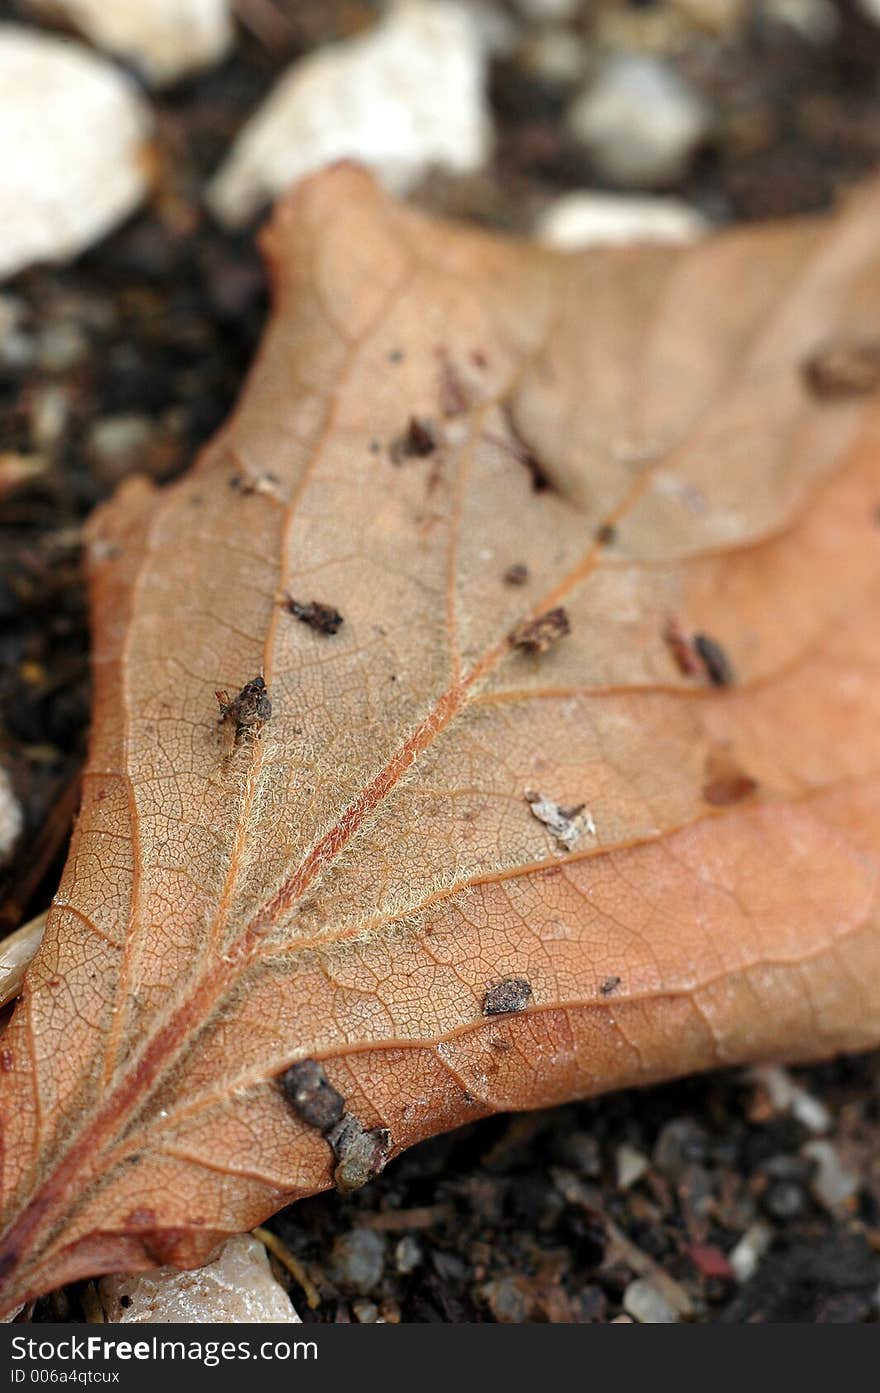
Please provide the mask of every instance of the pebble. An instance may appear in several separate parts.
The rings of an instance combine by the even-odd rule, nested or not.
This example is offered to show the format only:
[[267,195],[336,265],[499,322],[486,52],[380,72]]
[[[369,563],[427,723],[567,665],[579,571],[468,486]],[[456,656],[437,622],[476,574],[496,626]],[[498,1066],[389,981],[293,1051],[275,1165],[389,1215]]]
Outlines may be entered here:
[[489,154],[491,129],[486,99],[486,50],[481,32],[467,8],[451,0],[404,0],[371,32],[319,50],[295,63],[244,127],[228,158],[208,188],[208,201],[217,218],[228,227],[242,226],[274,196],[293,181],[335,160],[357,159],[372,169],[391,192],[406,193],[433,167],[461,174],[479,170]]
[[38,337],[36,347],[37,362],[44,371],[55,373],[66,373],[86,357],[89,349],[89,343],[79,326],[69,320],[46,325]]
[[363,1299],[357,1299],[352,1304],[352,1310],[358,1323],[377,1323],[379,1320],[379,1310],[375,1303],[371,1301]]
[[697,240],[708,231],[708,222],[696,209],[679,199],[583,191],[577,191],[558,197],[541,215],[536,228],[537,239],[560,250],[573,251],[596,245],[616,245],[651,242],[686,244]]
[[21,807],[14,793],[11,782],[4,769],[0,768],[0,867],[8,861],[22,832],[23,818]]
[[152,119],[133,82],[111,64],[76,43],[10,24],[0,27],[0,166],[4,170],[0,191],[0,279],[36,262],[68,260],[96,241],[133,211],[148,190],[147,148]]
[[649,1279],[637,1278],[626,1287],[623,1296],[624,1311],[640,1323],[677,1323],[680,1317],[663,1295]]
[[520,64],[525,71],[535,78],[554,87],[572,86],[583,78],[585,63],[585,48],[577,36],[569,30],[563,28],[541,29],[530,36],[523,42],[518,55]]
[[596,77],[570,108],[567,119],[572,134],[586,146],[599,174],[613,183],[643,188],[659,187],[673,182],[686,173],[696,149],[708,135],[713,121],[708,105],[669,65],[650,56],[618,53],[607,60]]
[[772,1243],[773,1233],[769,1225],[759,1222],[749,1227],[728,1255],[728,1261],[736,1279],[741,1284],[748,1282],[757,1270],[761,1259]]
[[230,47],[234,35],[229,0],[19,0],[20,7],[39,18],[60,19],[92,43],[125,62],[131,63],[148,82],[159,87],[174,81],[187,73],[210,66],[219,61]]
[[831,1126],[832,1118],[825,1104],[796,1082],[787,1069],[777,1065],[761,1065],[748,1070],[746,1077],[765,1092],[775,1112],[790,1113],[811,1133],[820,1134],[827,1132]]
[[805,1197],[802,1187],[794,1181],[781,1180],[769,1185],[763,1197],[764,1208],[774,1217],[781,1220],[794,1219],[804,1212],[805,1205]]
[[362,1296],[369,1296],[379,1284],[383,1275],[385,1259],[385,1240],[378,1232],[366,1228],[355,1228],[336,1238],[333,1244],[330,1263],[334,1278],[345,1288]]
[[627,1190],[637,1183],[650,1167],[650,1160],[646,1155],[627,1143],[623,1143],[617,1148],[616,1157],[616,1174],[618,1189]]
[[134,1275],[116,1275],[100,1279],[98,1293],[108,1321],[122,1323],[301,1323],[286,1292],[273,1276],[265,1249],[252,1235],[237,1235],[224,1243],[214,1259],[201,1269],[184,1271],[169,1267]]
[[95,461],[104,480],[109,483],[114,483],[137,467],[143,460],[153,436],[153,426],[148,417],[132,413],[124,413],[97,419],[90,428],[87,437],[87,446]]
[[573,1168],[579,1175],[594,1179],[600,1176],[602,1168],[601,1148],[595,1137],[585,1131],[575,1131],[562,1137],[560,1141],[560,1159],[567,1165]]
[[828,1140],[812,1140],[802,1147],[801,1154],[816,1165],[810,1184],[810,1190],[816,1200],[831,1213],[839,1217],[847,1212],[860,1187],[860,1177],[846,1168],[842,1163],[834,1146]]
[[690,1165],[704,1157],[706,1137],[704,1131],[689,1118],[673,1119],[660,1130],[653,1151],[653,1164],[672,1184],[678,1184]]
[[417,1269],[423,1261],[423,1256],[421,1247],[416,1239],[410,1235],[405,1235],[397,1244],[395,1248],[395,1263],[397,1271],[402,1275],[408,1275]]

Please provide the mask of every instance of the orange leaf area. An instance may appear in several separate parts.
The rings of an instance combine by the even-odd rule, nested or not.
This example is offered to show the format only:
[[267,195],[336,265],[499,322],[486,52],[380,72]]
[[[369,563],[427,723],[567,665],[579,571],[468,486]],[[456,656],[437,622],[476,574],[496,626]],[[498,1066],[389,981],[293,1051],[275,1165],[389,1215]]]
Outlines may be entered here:
[[[304,183],[279,206],[264,241],[277,292],[275,310],[238,411],[185,478],[160,491],[130,481],[90,525],[96,704],[81,818],[42,946],[4,1039],[1,1091],[4,1217],[0,1257],[4,1307],[84,1274],[203,1260],[222,1235],[249,1228],[292,1200],[371,1170],[419,1138],[498,1109],[521,1109],[749,1059],[815,1057],[880,1040],[880,776],[880,526],[880,419],[876,391],[817,388],[805,365],[829,343],[863,345],[880,319],[880,188],[869,189],[831,218],[729,232],[688,249],[617,249],[567,257],[427,219],[388,200],[361,171],[343,165]],[[278,1077],[304,1059],[319,1063],[286,1095]]]

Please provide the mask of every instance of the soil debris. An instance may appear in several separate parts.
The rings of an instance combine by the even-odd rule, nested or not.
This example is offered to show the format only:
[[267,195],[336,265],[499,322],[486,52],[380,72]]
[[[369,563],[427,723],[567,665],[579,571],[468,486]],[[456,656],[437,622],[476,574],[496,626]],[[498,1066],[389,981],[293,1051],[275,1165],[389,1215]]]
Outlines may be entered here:
[[596,836],[596,827],[591,813],[585,810],[584,804],[566,808],[562,807],[543,793],[527,790],[524,795],[534,817],[544,825],[565,849],[571,851],[584,832],[592,836]]
[[522,621],[511,630],[508,636],[510,644],[521,651],[534,654],[541,654],[546,652],[560,640],[572,631],[567,611],[562,606],[554,608],[535,618]]
[[868,394],[880,387],[880,338],[862,339],[842,339],[828,342],[817,349],[806,358],[801,367],[804,382],[812,394],[823,400],[840,400]]
[[605,523],[598,527],[595,536],[596,543],[602,546],[610,546],[614,544],[617,538],[617,527],[612,523]]
[[352,1113],[344,1113],[339,1122],[325,1134],[338,1162],[334,1174],[337,1189],[344,1193],[360,1189],[383,1170],[391,1150],[391,1139],[389,1131],[384,1128],[365,1129],[360,1121]]
[[259,728],[271,718],[272,706],[268,695],[264,678],[260,675],[245,684],[236,696],[230,699],[228,692],[224,690],[218,690],[215,694],[220,707],[220,723],[234,725],[236,743],[247,730]]
[[431,420],[413,415],[409,419],[406,431],[391,444],[390,451],[391,459],[395,464],[399,464],[410,458],[424,458],[429,456],[437,449],[438,435],[436,427]]
[[252,496],[259,495],[271,497],[277,497],[277,492],[279,481],[278,477],[270,472],[266,472],[253,477],[240,473],[233,476],[230,480],[230,487],[244,496]]
[[291,1066],[281,1076],[280,1083],[285,1096],[302,1121],[325,1134],[339,1122],[345,1111],[345,1101],[341,1094],[329,1083],[323,1066],[315,1059],[305,1059]]
[[620,984],[622,979],[619,975],[612,975],[605,979],[600,986],[600,994],[605,997],[612,995]]
[[663,632],[663,638],[682,676],[696,676],[700,670],[700,662],[693,649],[691,642],[684,632],[678,620],[673,616],[668,616],[665,622]]
[[342,614],[334,607],[314,600],[304,603],[296,600],[288,594],[285,602],[288,611],[300,621],[321,634],[332,635],[338,631],[344,621]]
[[531,985],[525,977],[514,976],[503,980],[489,988],[484,997],[482,1011],[483,1016],[490,1016],[517,1013],[525,1009],[532,1000],[533,994]]
[[699,633],[694,636],[694,647],[703,665],[706,674],[711,684],[718,687],[727,687],[733,685],[736,679],[733,668],[724,650],[717,640],[705,634]]
[[527,565],[521,562],[511,564],[504,573],[503,578],[504,582],[508,585],[516,587],[521,587],[528,583],[529,577],[529,571]]
[[715,747],[709,750],[706,759],[706,779],[702,792],[704,800],[711,805],[721,807],[730,806],[741,802],[752,795],[758,787],[757,781],[741,769],[729,751],[722,747]]

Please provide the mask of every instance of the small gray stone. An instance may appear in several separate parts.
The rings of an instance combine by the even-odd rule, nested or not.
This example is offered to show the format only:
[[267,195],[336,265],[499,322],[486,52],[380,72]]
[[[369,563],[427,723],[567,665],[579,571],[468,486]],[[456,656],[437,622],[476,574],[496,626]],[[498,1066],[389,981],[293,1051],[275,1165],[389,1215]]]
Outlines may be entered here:
[[331,1258],[331,1267],[334,1278],[341,1286],[362,1296],[369,1296],[381,1281],[384,1269],[385,1253],[385,1239],[372,1229],[355,1228],[334,1241]]
[[395,1262],[398,1273],[402,1275],[409,1275],[421,1265],[423,1258],[421,1247],[416,1239],[410,1235],[405,1235],[397,1244],[395,1250]]
[[622,54],[610,58],[568,112],[568,123],[573,135],[586,146],[599,173],[613,183],[643,188],[659,187],[672,183],[686,172],[695,151],[708,134],[713,120],[706,102],[668,65],[653,57]]
[[647,1279],[639,1278],[630,1283],[624,1292],[623,1305],[626,1312],[637,1321],[641,1323],[677,1323],[680,1317],[659,1290]]
[[378,1308],[374,1302],[363,1299],[358,1299],[353,1302],[352,1307],[353,1314],[359,1323],[377,1323],[379,1320],[379,1312]]
[[815,1171],[809,1186],[814,1198],[830,1212],[838,1216],[845,1213],[860,1187],[859,1176],[844,1166],[834,1146],[828,1140],[812,1140],[802,1147],[801,1154],[815,1164]]

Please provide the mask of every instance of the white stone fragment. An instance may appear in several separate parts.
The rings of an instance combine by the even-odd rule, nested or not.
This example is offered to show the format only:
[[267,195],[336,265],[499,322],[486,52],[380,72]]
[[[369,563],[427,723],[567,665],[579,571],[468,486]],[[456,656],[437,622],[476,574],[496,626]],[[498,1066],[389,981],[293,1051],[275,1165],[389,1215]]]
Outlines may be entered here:
[[174,81],[187,73],[210,66],[220,60],[230,47],[233,35],[230,0],[24,0],[22,7],[36,17],[61,21],[101,48],[136,67],[148,82],[160,86]]
[[148,185],[147,142],[152,120],[133,83],[113,65],[74,42],[47,36],[16,25],[0,25],[0,279],[34,262],[69,260],[129,215],[145,195]]
[[761,1259],[772,1243],[773,1235],[772,1229],[766,1223],[758,1222],[748,1228],[739,1241],[728,1255],[728,1261],[736,1279],[741,1284],[745,1284],[757,1271]]
[[831,1213],[839,1216],[845,1213],[860,1187],[860,1177],[843,1164],[834,1146],[828,1140],[814,1140],[801,1147],[801,1154],[815,1163],[816,1169],[810,1184],[811,1191],[817,1201]]
[[711,127],[711,113],[705,101],[670,66],[650,56],[618,54],[610,58],[567,113],[572,134],[586,146],[600,174],[615,183],[649,188],[671,183],[685,173],[695,150]]
[[796,1082],[785,1067],[774,1065],[761,1065],[747,1071],[747,1077],[765,1091],[775,1112],[789,1112],[811,1132],[818,1135],[828,1131],[832,1120],[829,1111],[821,1101]]
[[646,1172],[650,1165],[649,1157],[628,1143],[623,1143],[617,1148],[615,1160],[617,1185],[620,1189],[627,1190],[637,1183]]
[[243,224],[277,193],[301,176],[342,158],[356,159],[373,169],[392,192],[405,193],[433,166],[464,174],[482,167],[490,148],[490,124],[485,94],[486,50],[478,27],[467,8],[451,0],[401,0],[371,32],[320,50],[295,63],[244,128],[208,191],[208,201],[218,220],[231,227]]
[[572,808],[564,808],[546,795],[537,791],[526,790],[524,796],[534,817],[546,826],[548,830],[566,850],[571,851],[584,833],[596,837],[596,827],[591,813],[582,805]]
[[98,1293],[108,1321],[122,1323],[259,1323],[270,1322],[301,1323],[287,1295],[272,1274],[265,1248],[252,1235],[244,1234],[227,1240],[213,1260],[203,1268],[187,1272],[168,1267],[145,1273],[104,1277],[98,1284]]
[[709,226],[705,218],[695,209],[679,199],[578,191],[557,198],[545,211],[537,224],[536,235],[539,240],[560,250],[573,251],[596,245],[614,245],[653,242],[685,244],[695,241],[705,234]]
[[637,1278],[626,1287],[623,1297],[624,1310],[639,1323],[677,1323],[680,1317],[657,1287],[649,1279]]
[[15,795],[9,778],[4,769],[0,766],[0,865],[5,864],[13,850],[22,830],[23,820],[21,807]]

